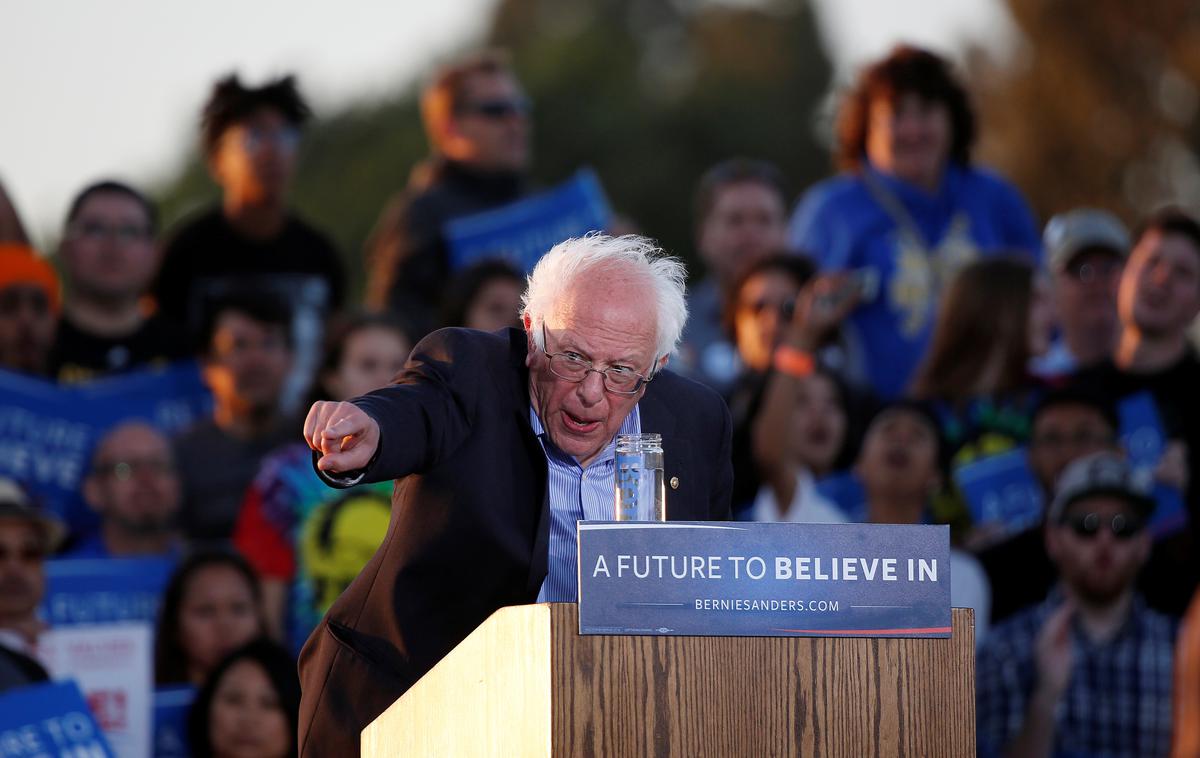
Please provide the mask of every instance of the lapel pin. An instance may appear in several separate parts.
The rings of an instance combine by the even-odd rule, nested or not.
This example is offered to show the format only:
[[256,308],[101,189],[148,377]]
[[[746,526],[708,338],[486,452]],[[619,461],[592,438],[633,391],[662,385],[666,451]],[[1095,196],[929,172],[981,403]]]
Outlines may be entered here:
[[670,485],[673,490],[678,489],[679,483],[679,477],[671,477],[670,481]]

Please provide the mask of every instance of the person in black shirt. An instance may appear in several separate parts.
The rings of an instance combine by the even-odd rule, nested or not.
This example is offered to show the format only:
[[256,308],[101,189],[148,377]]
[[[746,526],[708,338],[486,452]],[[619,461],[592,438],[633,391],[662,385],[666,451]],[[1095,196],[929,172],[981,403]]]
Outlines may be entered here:
[[525,173],[529,162],[529,104],[505,57],[494,51],[473,54],[440,70],[421,94],[421,111],[432,157],[414,168],[407,187],[387,204],[366,246],[370,270],[367,298],[370,307],[391,310],[404,320],[415,340],[434,328],[441,295],[451,273],[443,230],[449,220],[497,208],[518,200],[526,191]]
[[292,338],[296,347],[296,363],[285,394],[294,402],[303,394],[317,364],[324,317],[343,303],[346,276],[339,255],[327,237],[290,212],[285,198],[295,169],[300,129],[311,113],[290,76],[257,88],[245,88],[235,75],[218,82],[204,110],[202,141],[210,170],[223,191],[222,205],[199,214],[176,230],[167,244],[155,292],[160,310],[196,333],[204,323],[213,302],[235,292],[268,292],[287,301],[293,314]]
[[207,349],[203,361],[205,379],[214,396],[213,416],[189,428],[175,439],[175,458],[183,493],[180,524],[186,538],[195,543],[221,543],[230,539],[244,495],[265,456],[281,445],[296,440],[301,425],[281,412],[280,392],[292,362],[288,312],[283,303],[268,295],[234,295],[217,303],[205,329]]
[[[1138,235],[1119,284],[1117,305],[1122,328],[1113,358],[1076,376],[1076,383],[1100,393],[1116,405],[1133,394],[1149,391],[1154,398],[1170,443],[1158,472],[1158,478],[1177,485],[1185,491],[1192,531],[1156,545],[1156,563],[1173,555],[1173,568],[1162,573],[1163,582],[1146,588],[1151,605],[1180,616],[1186,608],[1196,584],[1197,570],[1188,542],[1194,541],[1200,522],[1200,485],[1193,473],[1200,471],[1200,361],[1187,339],[1187,330],[1200,311],[1200,223],[1179,209],[1165,209],[1147,219]],[[1152,563],[1147,574],[1158,574]]]
[[141,192],[117,181],[101,181],[83,189],[70,204],[59,254],[68,287],[50,361],[49,374],[60,382],[71,383],[128,370],[143,365],[170,362],[192,356],[184,330],[158,314],[147,315],[143,302],[159,266],[160,252],[156,245],[157,209]]

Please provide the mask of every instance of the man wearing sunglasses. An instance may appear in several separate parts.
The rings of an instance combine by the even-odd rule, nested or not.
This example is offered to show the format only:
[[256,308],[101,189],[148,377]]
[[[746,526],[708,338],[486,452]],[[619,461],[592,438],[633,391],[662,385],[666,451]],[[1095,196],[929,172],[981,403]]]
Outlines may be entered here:
[[977,717],[980,755],[1042,756],[1057,755],[1167,756],[1171,741],[1172,667],[1177,621],[1149,609],[1134,588],[1139,571],[1149,558],[1152,543],[1146,525],[1154,507],[1148,484],[1137,480],[1128,463],[1114,452],[1100,452],[1076,460],[1064,470],[1047,514],[1046,548],[1059,573],[1059,584],[1044,603],[1026,610],[994,630],[979,655],[977,666]]
[[510,204],[525,194],[530,148],[530,105],[504,54],[485,50],[449,64],[437,72],[421,94],[421,115],[432,156],[414,169],[406,189],[390,201],[383,212],[368,243],[367,258],[371,266],[367,297],[372,307],[385,308],[403,316],[418,339],[432,328],[440,297],[450,273],[443,230],[448,221]]
[[663,437],[667,516],[675,521],[728,519],[732,484],[729,414],[716,392],[664,369],[686,321],[683,266],[643,238],[594,236],[556,244],[535,267],[523,303],[523,328],[494,333],[452,328],[436,332],[419,343],[395,384],[347,403],[316,403],[304,426],[320,475],[336,487],[397,478],[389,533],[379,551],[333,606],[302,652],[301,754],[308,755],[356,755],[359,731],[494,611],[503,606],[576,599],[575,524],[578,519],[612,519],[614,497],[614,437],[619,433],[659,433]]
[[0,691],[48,680],[46,671],[32,658],[37,638],[43,626],[36,613],[45,591],[44,560],[57,545],[63,533],[61,523],[33,506],[24,490],[12,480],[0,477]]

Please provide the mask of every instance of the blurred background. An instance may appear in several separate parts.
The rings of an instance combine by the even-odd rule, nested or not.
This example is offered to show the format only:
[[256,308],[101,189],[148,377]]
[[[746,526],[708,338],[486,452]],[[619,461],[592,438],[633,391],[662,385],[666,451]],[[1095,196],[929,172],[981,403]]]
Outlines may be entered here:
[[71,4],[7,0],[0,12],[7,42],[0,50],[0,86],[8,106],[0,125],[0,175],[41,250],[52,252],[70,194],[94,178],[111,175],[151,188],[164,207],[166,224],[219,196],[197,154],[198,112],[215,78],[235,70],[250,82],[293,71],[318,113],[303,145],[293,202],[302,214],[334,236],[353,278],[352,292],[362,291],[362,244],[386,199],[405,184],[412,165],[427,152],[415,104],[416,89],[437,63],[481,43],[507,47],[534,103],[534,179],[552,185],[583,164],[595,168],[617,213],[691,262],[690,194],[704,168],[732,154],[768,159],[785,169],[794,195],[829,172],[830,99],[863,62],[903,40],[931,46],[959,63],[983,120],[977,158],[999,170],[1024,190],[1040,220],[1075,203],[1107,207],[1129,222],[1170,198],[1190,208],[1200,202],[1200,169],[1195,148],[1200,134],[1200,4],[1186,0],[1137,4],[1116,0],[623,0],[454,0],[442,3],[218,1],[182,5],[133,0]]

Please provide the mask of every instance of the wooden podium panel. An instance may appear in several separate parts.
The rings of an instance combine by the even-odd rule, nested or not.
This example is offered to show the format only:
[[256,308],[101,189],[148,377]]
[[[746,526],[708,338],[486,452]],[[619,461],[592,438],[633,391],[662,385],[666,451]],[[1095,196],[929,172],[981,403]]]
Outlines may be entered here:
[[363,732],[363,756],[890,756],[974,756],[975,744],[973,619],[971,610],[954,609],[952,639],[911,639],[617,636],[579,636],[576,605],[554,604],[507,608],[497,612]]

